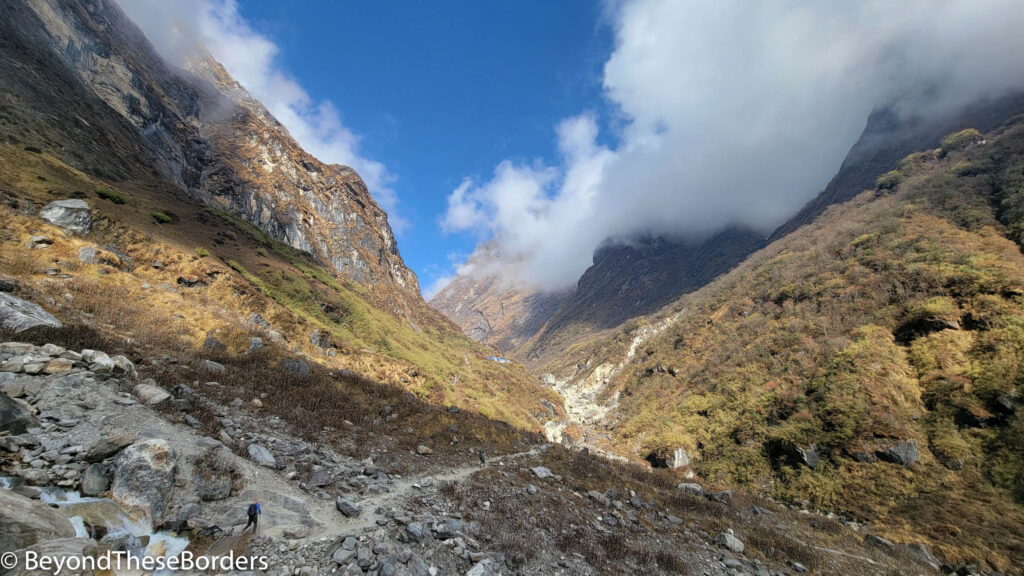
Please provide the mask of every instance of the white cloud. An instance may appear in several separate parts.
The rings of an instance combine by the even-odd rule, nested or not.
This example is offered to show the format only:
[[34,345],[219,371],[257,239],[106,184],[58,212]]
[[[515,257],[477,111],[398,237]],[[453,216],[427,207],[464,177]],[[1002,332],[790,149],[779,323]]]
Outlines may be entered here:
[[452,275],[444,275],[436,278],[427,286],[422,288],[421,290],[424,300],[428,301],[452,282],[456,276]]
[[589,113],[565,121],[556,129],[562,158],[556,167],[501,162],[488,182],[465,181],[450,195],[448,211],[440,223],[445,231],[471,230],[495,241],[501,259],[522,264],[512,267],[517,280],[553,290],[574,283],[590,263],[593,250],[605,239],[641,234],[702,235],[736,223],[770,232],[823,187],[857,137],[871,109],[896,102],[903,113],[932,114],[1024,86],[1024,4],[1018,0],[952,0],[936,5],[932,0],[868,1],[747,2],[740,0],[629,0],[609,3],[608,10],[615,32],[615,48],[605,65],[603,87],[618,116],[607,120],[619,128],[613,150],[597,145],[598,120]]
[[235,0],[176,0],[168,2],[156,2],[152,0],[118,0],[120,6],[142,30],[167,60],[181,66],[196,52],[196,41],[201,42],[229,73],[272,113],[288,130],[304,149],[324,162],[350,166],[358,172],[375,198],[387,212],[391,226],[400,235],[409,222],[398,213],[399,200],[393,188],[395,178],[382,163],[364,156],[359,149],[359,137],[343,124],[339,110],[329,101],[316,101],[275,61],[279,50],[271,40],[252,29],[240,13]]

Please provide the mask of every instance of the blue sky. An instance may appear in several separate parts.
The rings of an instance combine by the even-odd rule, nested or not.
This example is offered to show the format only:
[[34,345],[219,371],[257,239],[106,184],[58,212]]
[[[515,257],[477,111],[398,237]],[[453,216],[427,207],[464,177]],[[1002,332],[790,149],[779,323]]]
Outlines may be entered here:
[[606,105],[601,93],[602,67],[612,49],[612,29],[603,21],[600,3],[588,1],[463,2],[459,1],[403,2],[304,2],[299,10],[292,3],[259,0],[240,3],[237,8],[252,28],[278,45],[276,63],[304,87],[314,101],[330,100],[340,112],[345,126],[360,136],[360,153],[384,164],[395,179],[391,184],[398,198],[397,215],[408,221],[399,234],[399,248],[407,264],[417,273],[424,288],[451,272],[454,260],[463,261],[480,238],[474,231],[443,233],[438,224],[446,209],[446,197],[467,177],[489,180],[497,164],[510,156],[528,164],[539,158],[550,163],[556,154],[555,126],[563,118],[588,110],[600,111]]
[[[493,277],[518,287],[552,291],[576,284],[600,243],[648,235],[697,238],[737,224],[768,234],[810,200],[834,175],[872,110],[883,105],[913,115],[946,113],[968,103],[1024,88],[1023,2],[1019,0],[950,0],[938,11],[931,0],[820,0],[769,2],[737,0],[582,0],[491,2],[272,2],[268,0],[117,0],[167,58],[187,67],[199,40],[248,91],[267,106],[304,148],[324,161],[355,167],[389,215],[403,255],[427,292],[456,273]],[[487,257],[462,265],[479,240],[492,239]]]

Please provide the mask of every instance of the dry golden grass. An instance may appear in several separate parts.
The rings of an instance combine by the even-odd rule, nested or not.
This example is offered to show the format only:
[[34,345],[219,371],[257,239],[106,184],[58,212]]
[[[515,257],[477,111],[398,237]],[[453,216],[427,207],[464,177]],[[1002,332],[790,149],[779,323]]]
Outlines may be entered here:
[[[333,279],[304,256],[275,243],[250,225],[194,203],[159,182],[101,182],[66,166],[46,154],[32,154],[8,145],[0,145],[0,184],[7,185],[7,204],[0,208],[0,216],[8,225],[0,252],[5,271],[42,299],[52,299],[58,311],[75,316],[79,311],[89,315],[79,320],[136,340],[158,342],[168,350],[184,351],[201,347],[207,335],[213,335],[236,353],[244,351],[255,334],[269,342],[269,335],[244,326],[250,312],[260,313],[297,353],[332,370],[346,370],[408,390],[425,402],[459,407],[536,430],[540,428],[541,397],[559,405],[559,399],[518,366],[502,366],[483,358],[489,351],[459,333],[447,320],[423,305],[415,327],[374,307],[375,293],[357,285]],[[94,230],[85,238],[70,236],[31,215],[43,204],[54,199],[85,196],[94,211]],[[306,286],[309,300],[277,299],[226,265],[233,261],[262,277],[271,272],[288,275],[294,286]],[[96,266],[82,266],[77,259],[78,249],[89,244],[115,247],[125,261],[109,250],[101,249]],[[28,251],[22,244],[35,233],[44,233],[55,240],[48,249]],[[314,328],[332,334],[332,350],[315,347],[309,337]],[[321,312],[336,309],[348,314],[340,319],[351,324],[354,313],[360,318],[345,331]],[[156,209],[175,216],[171,224],[155,224],[148,214]],[[108,190],[126,199],[123,205],[94,195],[94,189]],[[75,276],[70,281],[43,275],[52,266]],[[193,287],[181,286],[178,279],[199,283]]]

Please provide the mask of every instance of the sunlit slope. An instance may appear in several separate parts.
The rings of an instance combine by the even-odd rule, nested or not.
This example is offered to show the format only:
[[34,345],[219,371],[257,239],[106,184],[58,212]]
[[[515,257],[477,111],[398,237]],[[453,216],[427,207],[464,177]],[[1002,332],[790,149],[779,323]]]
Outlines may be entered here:
[[971,130],[949,136],[942,149],[911,155],[873,189],[827,211],[813,223],[766,247],[726,276],[642,322],[577,347],[545,368],[566,377],[579,367],[621,361],[639,329],[676,315],[667,330],[643,343],[605,391],[605,398],[620,393],[607,440],[617,453],[640,459],[683,447],[701,481],[738,486],[871,520],[896,539],[930,538],[949,558],[969,558],[1002,570],[1024,557],[1024,410],[1018,409],[1024,389],[1024,208],[1024,123],[1016,122],[985,137]]
[[[45,152],[41,154],[8,145],[1,146],[0,183],[6,203],[2,208],[7,238],[0,246],[4,275],[32,288],[60,294],[61,288],[45,270],[55,268],[74,277],[68,280],[97,301],[86,308],[85,297],[58,303],[74,319],[87,312],[86,320],[124,337],[146,339],[147,333],[169,331],[201,348],[208,335],[213,335],[237,353],[246,350],[252,330],[266,330],[289,347],[331,367],[350,369],[364,376],[399,385],[436,404],[452,404],[534,430],[551,414],[541,399],[560,404],[554,394],[541,388],[519,365],[499,364],[485,358],[493,352],[464,336],[448,320],[422,303],[403,320],[374,305],[373,287],[335,278],[307,255],[271,239],[256,228],[221,211],[200,204],[160,181],[106,182],[74,170]],[[71,236],[37,218],[37,209],[51,200],[81,196],[93,207],[94,231],[85,237]],[[85,266],[76,258],[79,248],[96,245],[106,266]],[[47,250],[33,250],[25,243],[34,234],[45,234],[55,241]],[[249,315],[257,312],[270,326],[254,325]],[[154,213],[166,215],[171,221],[159,224]]]

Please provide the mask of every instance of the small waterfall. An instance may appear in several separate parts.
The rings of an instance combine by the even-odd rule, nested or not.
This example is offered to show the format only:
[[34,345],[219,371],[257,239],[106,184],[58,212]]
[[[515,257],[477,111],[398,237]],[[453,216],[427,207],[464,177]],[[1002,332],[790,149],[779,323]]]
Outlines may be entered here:
[[[178,536],[171,532],[163,531],[154,532],[148,519],[134,520],[115,502],[109,498],[83,497],[78,491],[67,491],[52,487],[45,487],[40,495],[40,500],[45,503],[55,505],[65,512],[78,537],[115,539],[126,537],[126,546],[131,552],[136,545],[138,551],[146,556],[171,558],[180,555],[189,544],[188,538]],[[20,478],[0,477],[0,488],[12,489],[21,484]],[[104,534],[97,533],[101,527]]]

